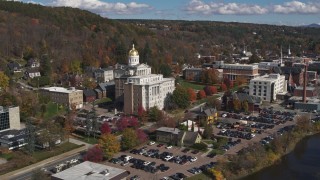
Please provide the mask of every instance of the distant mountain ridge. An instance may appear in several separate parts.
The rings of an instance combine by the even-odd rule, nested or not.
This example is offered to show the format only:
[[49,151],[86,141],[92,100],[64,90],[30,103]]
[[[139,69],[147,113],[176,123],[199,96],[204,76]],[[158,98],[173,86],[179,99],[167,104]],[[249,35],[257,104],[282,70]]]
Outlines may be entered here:
[[311,23],[313,24],[305,25],[302,27],[315,28],[320,28],[320,24],[315,23]]

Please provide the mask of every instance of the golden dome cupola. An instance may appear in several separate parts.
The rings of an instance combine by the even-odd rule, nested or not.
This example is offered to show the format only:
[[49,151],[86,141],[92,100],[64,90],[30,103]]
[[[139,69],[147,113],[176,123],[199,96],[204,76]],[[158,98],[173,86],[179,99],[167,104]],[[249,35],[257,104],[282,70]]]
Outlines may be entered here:
[[137,50],[135,48],[133,43],[132,48],[129,52],[129,56],[139,56],[139,54]]
[[129,66],[134,66],[139,64],[139,55],[138,51],[134,48],[134,44],[133,43],[132,48],[129,52],[128,63]]

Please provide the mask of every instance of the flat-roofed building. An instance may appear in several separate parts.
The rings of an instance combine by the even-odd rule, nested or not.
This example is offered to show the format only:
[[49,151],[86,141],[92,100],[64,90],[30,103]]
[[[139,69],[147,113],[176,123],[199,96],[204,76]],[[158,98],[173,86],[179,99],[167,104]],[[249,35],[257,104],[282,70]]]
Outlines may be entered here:
[[51,176],[51,180],[125,180],[126,178],[130,173],[126,170],[109,166],[92,162],[88,161],[86,161],[82,163],[55,174]]
[[172,78],[163,78],[163,74],[148,74],[150,75],[137,76],[129,77],[124,85],[124,97],[125,101],[124,106],[124,112],[128,114],[137,113],[140,106],[147,109],[154,107],[158,107],[159,109],[163,109],[167,95],[173,92],[175,88],[175,80]]
[[44,96],[50,97],[50,99],[51,101],[56,103],[61,104],[70,108],[73,106],[71,105],[75,105],[76,109],[82,108],[83,106],[83,92],[82,90],[78,90],[73,87],[69,88],[69,89],[61,87],[50,87],[46,88],[42,88],[40,91],[40,93]]
[[250,80],[249,89],[249,94],[256,97],[260,97],[262,101],[266,101],[271,102],[276,100],[276,96],[278,93],[282,93],[287,92],[287,83],[284,75],[276,74],[268,74],[270,75],[266,75],[254,78],[255,79]]
[[6,107],[0,106],[0,131],[10,129],[20,129],[20,113],[19,106],[13,107]]
[[223,78],[227,78],[233,81],[237,79],[239,77],[246,78],[248,82],[252,79],[259,76],[258,67],[258,65],[242,64],[224,64],[219,68],[223,69]]

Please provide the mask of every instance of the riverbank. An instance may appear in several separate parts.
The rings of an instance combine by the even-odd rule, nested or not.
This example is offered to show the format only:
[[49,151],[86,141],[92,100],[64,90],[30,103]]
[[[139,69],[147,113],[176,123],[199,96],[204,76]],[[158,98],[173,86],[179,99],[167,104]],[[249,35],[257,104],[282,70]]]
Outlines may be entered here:
[[313,179],[320,179],[320,171],[319,173],[320,165],[318,162],[320,161],[320,153],[319,155],[320,147],[320,133],[314,135],[306,137],[299,141],[293,151],[287,155],[281,158],[281,162],[273,165],[269,167],[263,169],[242,179],[243,180],[254,180],[275,179],[294,179],[298,180]]
[[292,130],[283,134],[282,136],[276,136],[273,141],[269,144],[264,146],[259,143],[253,144],[246,148],[242,150],[236,155],[231,155],[224,159],[218,162],[218,164],[215,169],[222,172],[224,176],[228,179],[240,179],[246,177],[272,165],[280,163],[283,157],[293,151],[297,143],[306,137],[315,134],[320,133],[320,123],[310,124],[306,119],[302,119],[297,122],[297,126]]

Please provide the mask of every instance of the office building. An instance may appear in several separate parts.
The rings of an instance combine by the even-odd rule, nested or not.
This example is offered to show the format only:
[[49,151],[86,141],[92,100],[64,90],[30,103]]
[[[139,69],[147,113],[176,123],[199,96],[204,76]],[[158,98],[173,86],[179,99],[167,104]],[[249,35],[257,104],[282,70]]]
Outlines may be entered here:
[[0,131],[10,129],[20,129],[20,113],[19,106],[15,107],[6,107],[0,106]]
[[73,104],[77,109],[84,107],[83,106],[83,92],[82,90],[78,90],[73,87],[72,87],[68,89],[61,87],[50,87],[46,88],[42,88],[40,91],[40,92],[43,96],[50,97],[51,101],[65,106],[71,108]]
[[255,79],[250,80],[249,89],[249,95],[255,96],[256,97],[260,97],[262,101],[266,101],[271,102],[276,100],[276,95],[279,93],[283,93],[287,92],[287,83],[285,79],[285,76],[278,74],[268,74],[270,75],[266,75],[254,78]]

